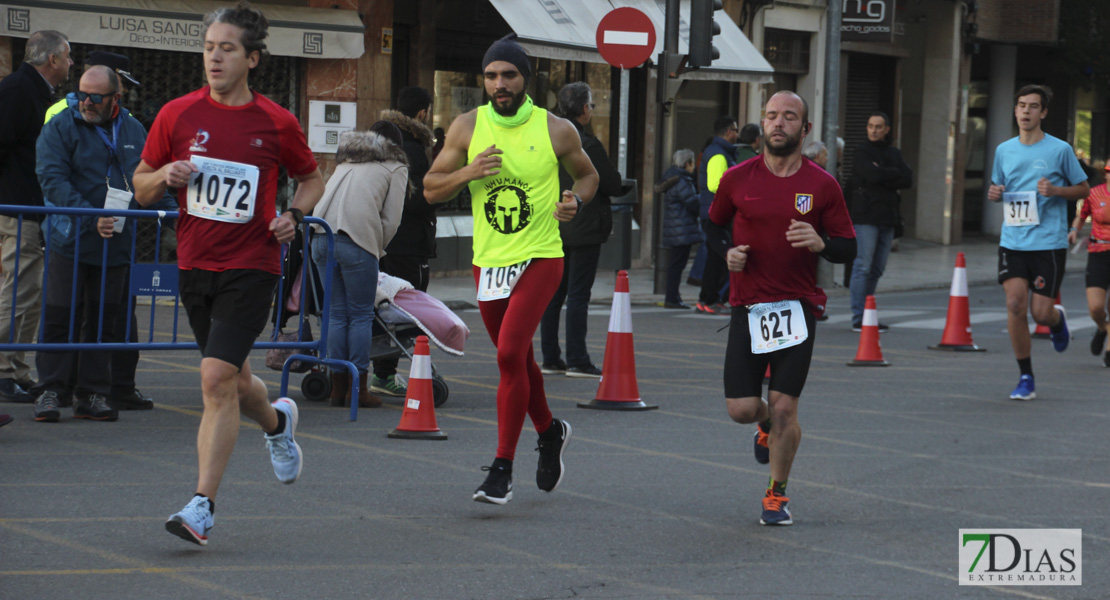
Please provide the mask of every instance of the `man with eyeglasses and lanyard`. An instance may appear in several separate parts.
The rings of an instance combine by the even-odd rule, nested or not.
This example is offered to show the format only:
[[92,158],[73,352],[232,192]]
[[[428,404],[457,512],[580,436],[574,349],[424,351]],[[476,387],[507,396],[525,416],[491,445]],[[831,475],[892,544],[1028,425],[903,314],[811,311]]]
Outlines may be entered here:
[[[135,380],[139,351],[113,351],[111,362],[111,391],[107,399],[109,406],[118,410],[148,410],[154,407],[153,399],[145,396],[137,389]],[[92,51],[87,55],[84,65],[85,72],[95,66],[105,66],[118,76],[120,99],[126,97],[130,90],[141,85],[132,72],[132,64],[129,56],[105,51]],[[128,322],[130,321],[130,342],[138,343],[138,325],[135,303],[131,303],[130,317],[117,319],[117,338],[121,340],[128,335]],[[71,92],[47,109],[45,122],[69,108],[77,107],[79,101],[75,92]],[[175,212],[178,206],[172,194],[165,194],[162,200],[148,208]],[[131,299],[130,285],[121,289],[124,310]],[[174,222],[170,222],[163,226],[163,232],[172,235]],[[134,201],[129,208],[136,209],[143,208]],[[62,397],[62,405],[68,404],[68,398]]]
[[[119,103],[120,77],[109,67],[93,66],[82,76],[75,96],[77,103],[46,123],[37,142],[36,170],[47,205],[75,208],[103,208],[108,198],[130,199],[133,187],[130,177],[140,160],[147,132]],[[115,334],[116,319],[122,317],[125,306],[120,303],[127,282],[131,229],[116,226],[117,218],[50,216],[49,254],[45,286],[45,307],[42,343],[67,342],[71,312],[76,316],[74,338],[84,342],[122,342]],[[33,419],[42,422],[58,422],[74,373],[73,418],[114,422],[119,413],[106,402],[111,387],[109,351],[53,352],[37,351],[36,366],[40,380],[33,392],[36,396]],[[108,240],[107,263],[103,258],[103,238]],[[106,269],[105,288],[101,291],[101,271]],[[103,321],[99,315],[103,298]]]

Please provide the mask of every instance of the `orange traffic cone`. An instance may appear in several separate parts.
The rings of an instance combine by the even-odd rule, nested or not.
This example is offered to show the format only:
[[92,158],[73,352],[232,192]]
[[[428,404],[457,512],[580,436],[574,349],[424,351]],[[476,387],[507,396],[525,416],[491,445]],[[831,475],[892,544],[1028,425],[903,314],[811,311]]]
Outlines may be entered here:
[[874,296],[867,296],[866,298],[859,345],[855,359],[846,365],[851,366],[890,366],[883,358],[880,345],[878,321],[876,304]]
[[[1042,339],[1051,339],[1051,331],[1050,327],[1041,324],[1037,324],[1034,330],[1031,334],[1033,338]],[[1055,303],[1057,305],[1062,305],[1061,294],[1058,292]]]
[[585,408],[612,410],[647,410],[659,407],[647,405],[641,400],[636,379],[636,375],[628,277],[624,270],[618,272],[611,310],[605,354],[602,370],[602,376],[595,399],[588,403],[579,403],[578,407]]
[[429,342],[426,336],[421,335],[416,338],[415,348],[410,371],[404,409],[398,427],[387,435],[391,438],[433,440],[445,440],[449,437],[438,428],[434,412],[434,400]]
[[940,344],[928,348],[935,350],[964,351],[986,351],[973,343],[970,321],[968,291],[965,256],[963,252],[958,252],[950,292],[950,296],[945,329]]

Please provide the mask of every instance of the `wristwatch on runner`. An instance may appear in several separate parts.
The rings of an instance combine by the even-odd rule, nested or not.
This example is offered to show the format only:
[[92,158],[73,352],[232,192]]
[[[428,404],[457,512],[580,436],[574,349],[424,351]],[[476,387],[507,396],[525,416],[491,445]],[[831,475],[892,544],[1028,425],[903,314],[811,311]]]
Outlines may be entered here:
[[304,215],[302,210],[295,208],[291,207],[284,211],[290,213],[293,217],[294,223],[299,226],[303,222],[304,218]]

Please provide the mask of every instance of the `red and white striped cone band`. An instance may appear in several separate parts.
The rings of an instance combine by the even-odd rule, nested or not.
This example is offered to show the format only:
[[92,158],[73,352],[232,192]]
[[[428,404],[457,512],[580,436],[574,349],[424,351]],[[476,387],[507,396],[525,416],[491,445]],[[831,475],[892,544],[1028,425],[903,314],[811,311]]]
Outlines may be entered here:
[[628,292],[615,292],[611,310],[610,318],[608,328],[608,333],[625,333],[629,334],[633,333],[632,326],[630,295]]
[[432,380],[432,372],[430,355],[426,354],[415,354],[412,359],[409,380],[421,379]]
[[868,307],[870,308],[865,308],[862,320],[862,326],[866,327],[870,326],[877,327],[879,323],[877,313],[877,309]]

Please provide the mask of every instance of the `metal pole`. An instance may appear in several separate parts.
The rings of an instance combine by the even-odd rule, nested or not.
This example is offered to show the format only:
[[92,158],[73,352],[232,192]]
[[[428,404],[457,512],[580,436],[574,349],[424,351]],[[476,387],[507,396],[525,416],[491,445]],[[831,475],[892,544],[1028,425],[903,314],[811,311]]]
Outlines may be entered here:
[[[842,8],[842,0],[829,0],[827,12],[827,30],[825,55],[824,94],[822,107],[823,127],[822,137],[827,149],[827,171],[836,177],[838,171],[837,140],[839,129],[840,67],[840,32]],[[823,287],[831,287],[835,282],[834,268],[831,263],[822,260],[818,262],[817,284]]]
[[620,114],[618,138],[618,168],[623,178],[628,178],[628,119],[630,74],[628,69],[621,69],[620,78],[620,87],[619,110]]
[[840,31],[842,6],[840,0],[833,0],[828,3],[825,71],[824,78],[825,79],[822,116],[824,128],[822,134],[823,140],[828,149],[827,170],[835,175],[838,165],[836,146],[836,140],[839,130],[840,66]]
[[[670,115],[663,116],[667,112],[666,101],[667,78],[669,74],[667,69],[668,57],[677,53],[680,15],[680,0],[666,0],[664,36],[664,48],[657,61],[657,109],[655,133],[655,171],[652,178],[653,181],[662,175],[668,162],[667,151],[664,144],[665,137],[664,133],[669,126]],[[666,266],[668,255],[667,249],[661,246],[662,221],[664,212],[660,196],[655,198],[654,204],[653,245],[656,249],[653,268],[654,276],[653,293],[660,294],[665,292]]]

